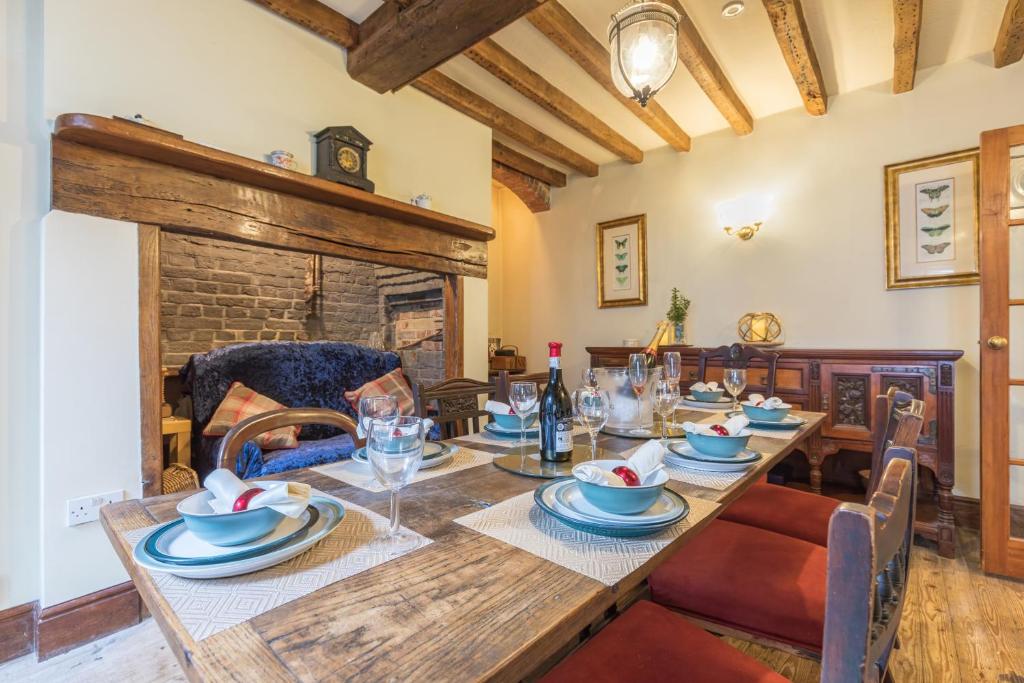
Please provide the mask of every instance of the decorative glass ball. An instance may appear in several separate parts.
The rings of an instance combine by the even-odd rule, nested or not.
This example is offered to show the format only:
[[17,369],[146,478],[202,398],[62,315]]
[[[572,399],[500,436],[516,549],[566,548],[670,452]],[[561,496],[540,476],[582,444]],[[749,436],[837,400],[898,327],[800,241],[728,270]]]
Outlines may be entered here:
[[781,343],[780,339],[782,335],[782,323],[773,313],[767,312],[747,313],[739,319],[738,327],[739,336],[745,343],[770,345]]

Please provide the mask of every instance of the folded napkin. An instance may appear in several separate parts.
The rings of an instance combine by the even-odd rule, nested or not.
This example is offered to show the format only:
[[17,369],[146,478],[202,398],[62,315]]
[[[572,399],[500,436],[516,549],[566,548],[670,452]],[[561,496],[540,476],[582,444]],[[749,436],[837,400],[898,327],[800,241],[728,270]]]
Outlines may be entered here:
[[580,480],[585,482],[610,486],[624,487],[625,483],[620,477],[593,464],[587,463],[581,463],[572,468],[572,472],[575,477]]
[[[655,473],[664,468],[663,460],[666,450],[659,440],[651,440],[639,448],[627,461],[627,466],[635,472],[640,480],[641,484],[646,484]],[[575,466],[572,470],[573,475],[578,479],[585,482],[613,486],[625,486],[623,480],[618,476],[591,463],[582,463]]]
[[690,388],[691,391],[706,392],[704,391],[711,392],[717,391],[719,386],[717,382],[712,381],[707,383],[701,382],[697,382],[691,385]]
[[780,398],[776,397],[772,397],[765,399],[764,395],[754,393],[756,394],[750,394],[748,398],[748,403],[757,407],[768,410],[772,410],[781,408],[790,407]]
[[223,514],[232,512],[234,503],[241,494],[254,487],[266,489],[250,500],[248,508],[269,507],[289,517],[296,518],[308,507],[311,490],[310,485],[297,482],[281,482],[269,483],[257,482],[251,487],[241,480],[229,470],[221,468],[213,471],[204,481],[204,485],[214,496],[209,505],[215,512]]
[[[502,402],[491,400],[489,400],[485,403],[484,410],[493,414],[508,415],[513,415],[514,411],[510,405]],[[539,401],[530,412],[533,413],[539,411]]]
[[[738,436],[749,424],[749,419],[744,415],[737,415],[722,423],[730,436]],[[687,432],[692,433],[711,435],[716,433],[710,430],[711,425],[694,423],[689,421],[683,423],[683,430]]]

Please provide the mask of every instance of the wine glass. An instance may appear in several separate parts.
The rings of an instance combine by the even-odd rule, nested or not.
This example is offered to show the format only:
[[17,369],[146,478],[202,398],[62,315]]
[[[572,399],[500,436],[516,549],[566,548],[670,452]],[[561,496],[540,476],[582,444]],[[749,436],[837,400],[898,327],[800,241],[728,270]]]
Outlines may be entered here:
[[611,406],[610,396],[606,391],[596,388],[582,388],[577,391],[575,395],[576,412],[577,420],[587,431],[590,437],[592,453],[592,460],[597,458],[597,435],[607,422],[610,416]]
[[682,369],[681,364],[681,354],[678,352],[665,352],[662,359],[663,367],[663,378],[672,384],[676,389],[678,393]]
[[400,542],[409,540],[400,530],[399,491],[410,483],[422,462],[425,434],[423,419],[416,417],[394,416],[370,419],[367,436],[367,456],[377,482],[390,492],[390,524],[388,536],[390,540]]
[[662,424],[662,439],[667,440],[667,420],[668,416],[673,414],[677,402],[679,397],[679,391],[678,386],[667,380],[659,380],[655,386],[652,396],[654,409],[661,418]]
[[723,382],[726,389],[733,398],[733,410],[740,410],[738,398],[746,386],[747,382],[747,372],[745,368],[726,368],[723,377]]
[[598,382],[596,369],[591,367],[585,367],[582,372],[582,383],[585,388],[594,388],[598,387]]
[[513,445],[522,446],[529,444],[525,438],[525,420],[532,412],[538,402],[538,388],[535,382],[517,381],[511,383],[509,398],[511,407],[520,421],[520,440]]
[[634,353],[629,355],[628,366],[628,374],[630,383],[636,397],[637,409],[637,429],[633,430],[636,432],[642,431],[643,424],[642,417],[642,402],[641,398],[648,378],[648,368],[646,355],[642,353]]
[[398,417],[399,412],[397,398],[390,395],[377,395],[360,398],[358,405],[358,422],[363,438],[367,437],[370,422],[374,419]]

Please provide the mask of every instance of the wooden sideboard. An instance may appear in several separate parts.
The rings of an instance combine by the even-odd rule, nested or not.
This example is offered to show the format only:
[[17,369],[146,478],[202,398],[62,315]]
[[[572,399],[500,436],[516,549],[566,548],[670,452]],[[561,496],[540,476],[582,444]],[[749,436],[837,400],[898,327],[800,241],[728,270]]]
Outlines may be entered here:
[[[813,443],[806,454],[810,465],[810,485],[815,492],[821,493],[821,466],[824,458],[841,450],[872,452],[871,432],[873,397],[896,386],[926,403],[924,430],[919,442],[919,462],[935,474],[936,488],[933,505],[918,505],[917,532],[937,543],[939,553],[946,557],[954,557],[954,525],[952,489],[954,482],[954,364],[963,355],[962,351],[938,350],[884,350],[800,349],[778,347],[769,349],[781,353],[776,376],[776,394],[799,409],[824,412],[829,414],[822,428],[820,444]],[[625,366],[629,354],[640,349],[622,347],[587,347],[593,367]],[[662,346],[658,352],[677,351],[683,356],[683,381],[696,381],[699,346]],[[750,365],[748,391],[764,391],[767,367],[756,362]],[[708,380],[722,381],[722,362],[709,361]]]

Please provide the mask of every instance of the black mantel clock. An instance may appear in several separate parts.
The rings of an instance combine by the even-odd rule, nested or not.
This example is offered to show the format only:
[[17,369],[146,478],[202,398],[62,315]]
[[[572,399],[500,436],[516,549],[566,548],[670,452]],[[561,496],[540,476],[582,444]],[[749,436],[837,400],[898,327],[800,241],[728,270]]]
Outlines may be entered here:
[[316,176],[322,178],[373,192],[375,187],[374,183],[367,179],[367,154],[372,142],[352,126],[331,126],[323,129],[315,135],[316,151]]

